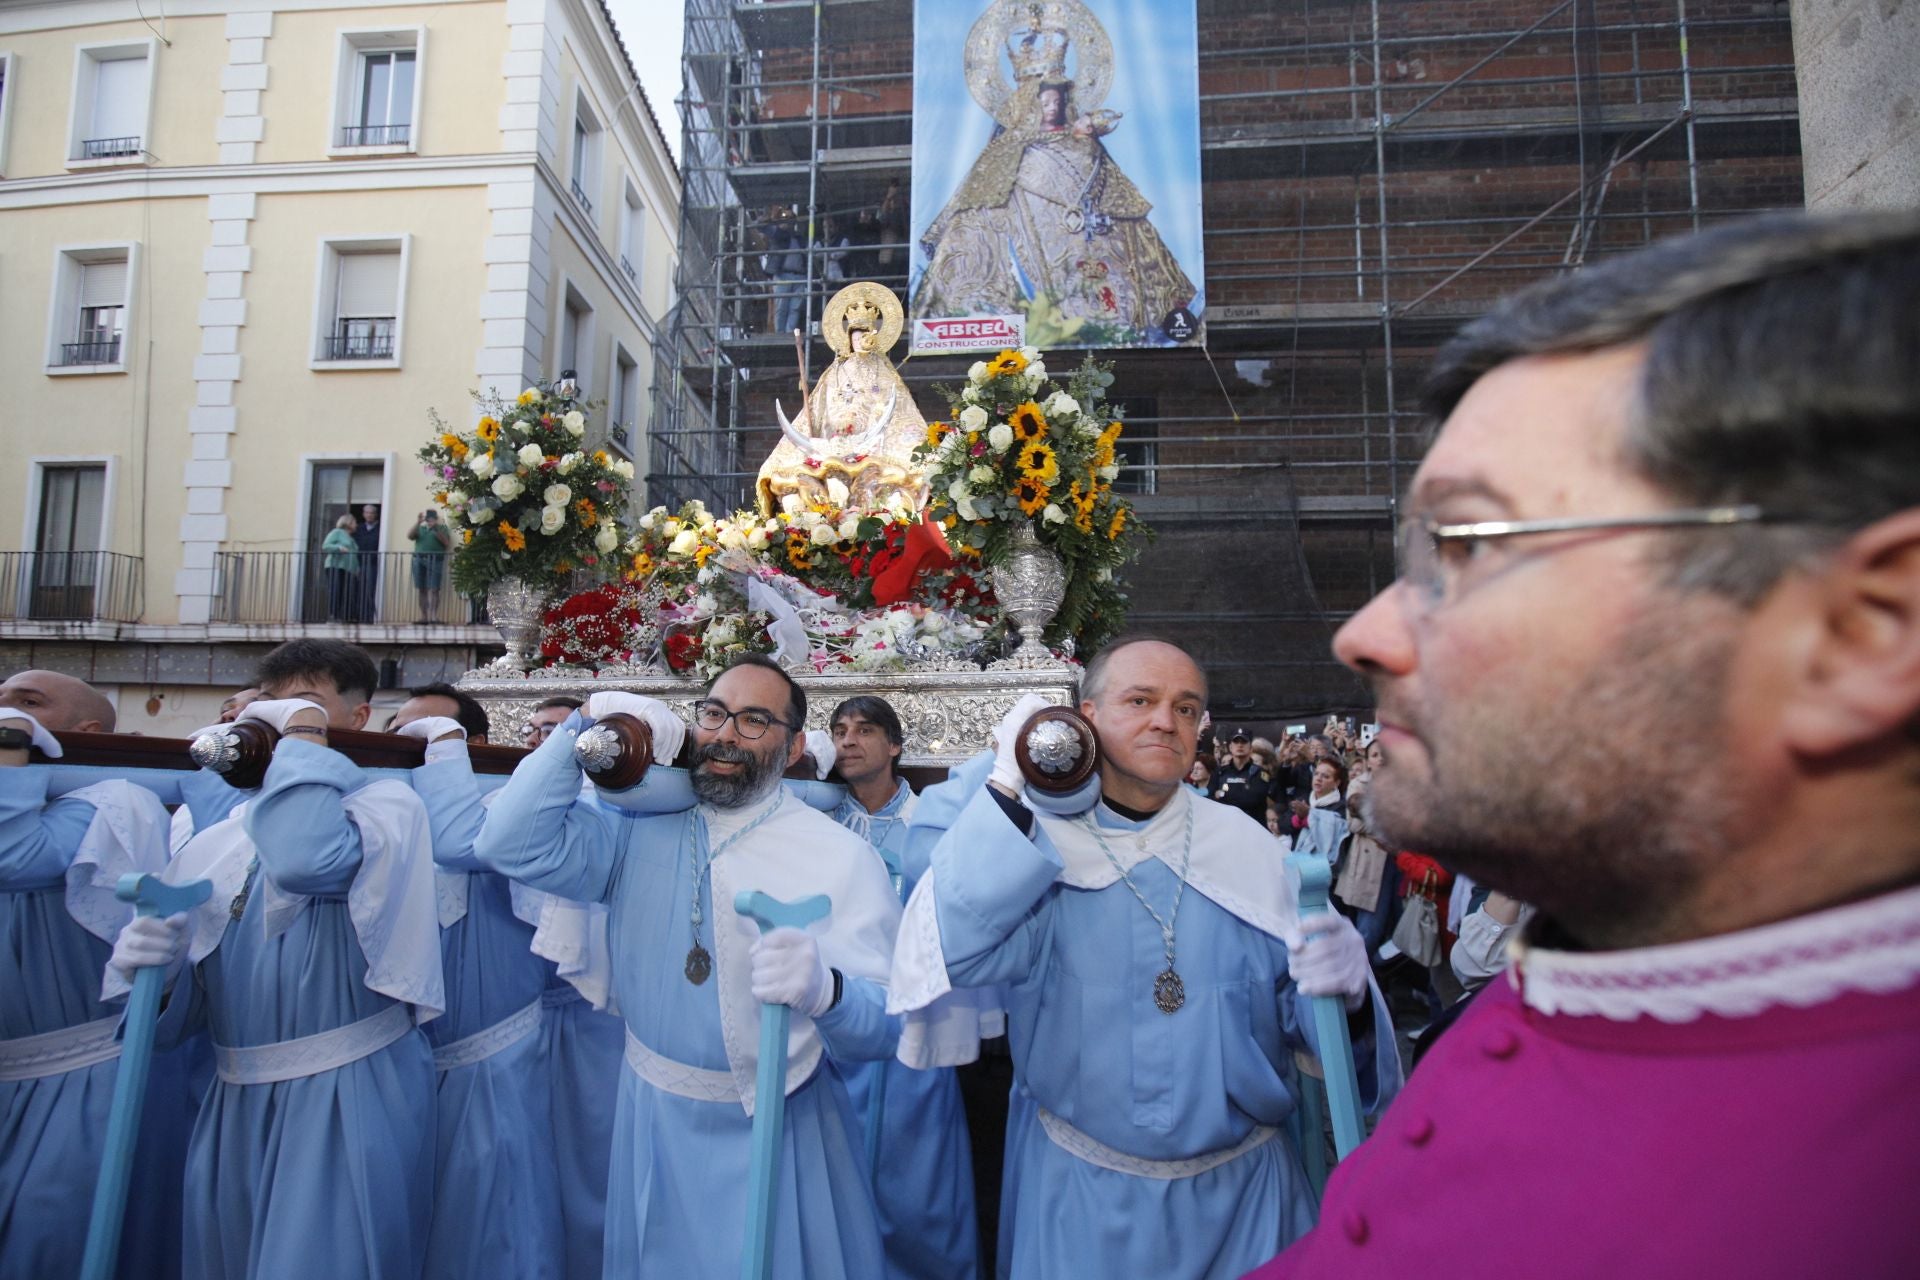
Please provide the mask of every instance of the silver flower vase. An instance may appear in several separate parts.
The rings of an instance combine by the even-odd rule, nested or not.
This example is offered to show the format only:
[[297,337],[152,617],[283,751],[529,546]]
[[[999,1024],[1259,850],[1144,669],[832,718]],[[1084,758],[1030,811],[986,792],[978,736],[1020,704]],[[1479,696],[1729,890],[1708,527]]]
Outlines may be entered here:
[[500,633],[507,651],[499,663],[524,673],[537,663],[541,622],[546,603],[546,590],[520,579],[508,577],[496,580],[487,589],[488,618]]
[[1022,641],[1009,660],[1049,660],[1050,655],[1042,641],[1043,632],[1063,604],[1067,579],[1065,567],[1059,556],[1040,542],[1031,521],[1014,526],[1007,559],[991,568],[991,579],[1003,615],[1019,633]]

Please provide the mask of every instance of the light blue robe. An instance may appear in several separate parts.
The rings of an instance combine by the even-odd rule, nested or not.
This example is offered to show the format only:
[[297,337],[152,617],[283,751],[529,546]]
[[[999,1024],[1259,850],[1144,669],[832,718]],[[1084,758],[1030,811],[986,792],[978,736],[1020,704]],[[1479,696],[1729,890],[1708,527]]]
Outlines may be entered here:
[[[77,796],[47,800],[48,772],[31,766],[0,769],[0,1040],[40,1035],[117,1015],[122,1008],[98,999],[111,946],[73,920],[67,909],[65,874],[94,816],[94,806]],[[0,1082],[0,1280],[75,1276],[80,1268],[118,1067],[117,1059],[38,1079]],[[153,1057],[117,1263],[122,1277],[171,1277],[180,1273],[180,1174],[185,1162],[195,1070],[205,1071],[208,1060],[203,1040]]]
[[[1001,1246],[1014,1279],[1068,1276],[1228,1280],[1253,1269],[1313,1225],[1314,1208],[1301,1166],[1284,1133],[1225,1164],[1187,1178],[1161,1179],[1114,1172],[1074,1156],[1053,1142],[1037,1119],[1042,1108],[1108,1147],[1148,1160],[1182,1160],[1237,1146],[1257,1125],[1283,1127],[1295,1104],[1288,1085],[1294,1048],[1314,1049],[1311,1015],[1288,977],[1286,946],[1189,888],[1177,918],[1177,968],[1187,992],[1184,1008],[1166,1016],[1153,1005],[1154,978],[1166,965],[1161,931],[1123,882],[1088,891],[1055,883],[1062,864],[1042,831],[1027,839],[982,786],[986,765],[978,760],[924,796],[914,824],[947,829],[930,851],[943,953],[954,986],[1006,984],[1010,1043],[1018,1082],[1008,1145]],[[1354,1044],[1364,1104],[1383,1103],[1401,1078],[1387,1010],[1376,997],[1372,1031]],[[1130,872],[1141,893],[1165,916],[1179,883],[1172,869],[1150,857]],[[1142,828],[1102,806],[1095,811],[1101,827],[1124,832]]]
[[[728,1071],[715,978],[697,987],[683,976],[694,881],[686,841],[693,813],[623,817],[579,800],[581,774],[571,755],[571,741],[584,722],[577,714],[521,764],[490,810],[475,851],[484,863],[535,888],[567,899],[608,904],[613,987],[625,1023],[642,1045],[675,1062],[711,1071]],[[739,1274],[743,1245],[752,1122],[738,1102],[692,1100],[654,1087],[623,1066],[620,1074],[607,1202],[604,1274],[608,1277],[729,1277]],[[773,1274],[786,1280],[880,1276],[884,1262],[858,1129],[838,1077],[819,1071],[787,1097],[774,1214]],[[879,984],[849,978],[840,1004],[813,1021],[829,1057],[873,1059],[891,1054],[898,1038],[898,1021],[887,1017]],[[711,947],[714,915],[709,887],[703,882],[699,897]]]
[[[393,1044],[346,1066],[279,1083],[238,1085],[215,1079],[195,1127],[185,1176],[187,1274],[229,1280],[337,1280],[416,1277],[422,1273],[431,1218],[435,1139],[434,1076],[428,1039],[415,1027]],[[364,985],[367,962],[349,915],[347,893],[361,864],[361,840],[340,799],[369,780],[358,767],[329,749],[290,738],[279,743],[260,792],[241,819],[258,850],[261,879],[271,878],[283,891],[313,898],[278,937],[267,939],[258,885],[216,949],[176,983],[162,1016],[161,1036],[205,1024],[219,1046],[257,1046],[323,1033],[372,1016],[396,1003]]]
[[[979,1241],[969,1134],[959,1085],[952,1067],[916,1071],[893,1058],[882,1062],[832,1063],[846,1086],[853,1110],[863,1127],[870,1116],[873,1082],[884,1070],[886,1087],[874,1187],[887,1259],[887,1275],[895,1280],[966,1280],[979,1274]],[[831,815],[872,844],[885,860],[905,899],[917,879],[907,877],[901,865],[908,831],[903,812],[913,793],[904,779],[895,795],[880,811],[871,814],[850,794]]]
[[[548,1102],[551,1088],[546,1037],[537,1029],[481,1062],[437,1072],[434,1216],[427,1247],[427,1280],[557,1280],[565,1274],[559,1188]],[[514,915],[508,880],[486,871],[471,851],[484,814],[472,767],[464,756],[432,762],[413,771],[414,788],[428,808],[436,864],[444,871],[465,875],[466,914],[440,931],[448,1010],[424,1029],[436,1048],[484,1031],[540,1000],[554,966],[530,952],[534,929]]]
[[209,770],[201,769],[180,777],[179,788],[182,801],[191,818],[191,830],[196,833],[225,820],[235,807],[251,798],[251,793],[235,788],[220,775]]

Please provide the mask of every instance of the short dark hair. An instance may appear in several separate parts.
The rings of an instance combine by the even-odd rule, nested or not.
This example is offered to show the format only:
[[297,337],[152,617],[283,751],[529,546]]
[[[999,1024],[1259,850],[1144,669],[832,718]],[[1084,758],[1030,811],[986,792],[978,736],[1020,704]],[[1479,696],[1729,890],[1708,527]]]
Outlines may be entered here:
[[301,676],[326,675],[341,695],[361,694],[361,701],[370,701],[379,683],[378,669],[372,658],[358,646],[336,639],[300,638],[281,643],[262,658],[255,674],[254,685],[263,689]]
[[545,699],[532,708],[530,714],[556,707],[571,710],[580,709],[584,704],[583,700],[563,695],[559,695]]
[[705,693],[710,694],[721,675],[740,667],[757,667],[777,673],[787,684],[789,696],[789,705],[786,719],[788,728],[796,733],[804,731],[807,712],[807,700],[805,692],[789,672],[776,661],[764,654],[746,653],[733,658],[723,670],[707,683]]
[[446,682],[436,682],[409,689],[409,698],[442,697],[452,700],[457,706],[456,719],[470,738],[490,736],[490,716],[484,707],[469,694]]
[[1441,350],[1422,397],[1433,423],[1444,422],[1477,379],[1504,363],[1531,355],[1585,352],[1645,341],[1647,353],[1625,440],[1628,466],[1682,502],[1697,505],[1753,504],[1785,518],[1777,524],[1728,527],[1672,544],[1666,554],[1671,584],[1754,604],[1792,566],[1830,549],[1857,529],[1920,503],[1920,275],[1920,209],[1899,211],[1764,215],[1656,244],[1532,286],[1466,327]]
[[1201,693],[1204,700],[1208,690],[1207,674],[1197,659],[1179,642],[1160,635],[1141,632],[1130,632],[1110,639],[1088,663],[1080,678],[1077,696],[1079,701],[1093,701],[1103,685],[1107,668],[1112,658],[1123,649],[1142,643],[1160,643],[1179,650],[1193,662],[1201,678]]
[[842,719],[856,718],[869,722],[882,729],[891,745],[904,746],[904,732],[896,711],[885,699],[872,695],[857,695],[841,702],[834,710],[829,720],[830,727],[838,724]]

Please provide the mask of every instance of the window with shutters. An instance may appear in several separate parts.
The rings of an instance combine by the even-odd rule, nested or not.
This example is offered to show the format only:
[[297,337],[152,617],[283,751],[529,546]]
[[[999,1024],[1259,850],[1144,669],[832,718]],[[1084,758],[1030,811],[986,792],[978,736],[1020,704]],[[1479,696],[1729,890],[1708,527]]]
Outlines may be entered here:
[[416,151],[417,143],[424,27],[369,31],[342,31],[338,53],[330,151],[357,154]]
[[152,98],[153,40],[121,44],[80,46],[77,50],[68,155],[70,165],[144,163],[146,156],[146,138]]
[[623,272],[635,285],[639,286],[644,238],[643,207],[640,197],[631,181],[622,181],[623,197],[619,230],[619,264]]
[[50,310],[47,364],[49,373],[123,372],[128,348],[131,291],[137,245],[118,245],[63,248],[56,257],[55,290]]
[[599,187],[599,169],[603,127],[583,91],[577,92],[571,156],[570,190],[577,204],[590,216],[593,211],[593,198]]
[[323,242],[319,278],[314,367],[399,367],[407,250],[406,236],[331,241]]
[[95,587],[104,568],[106,464],[102,463],[39,463],[39,508],[36,520],[29,617],[52,619],[92,618]]

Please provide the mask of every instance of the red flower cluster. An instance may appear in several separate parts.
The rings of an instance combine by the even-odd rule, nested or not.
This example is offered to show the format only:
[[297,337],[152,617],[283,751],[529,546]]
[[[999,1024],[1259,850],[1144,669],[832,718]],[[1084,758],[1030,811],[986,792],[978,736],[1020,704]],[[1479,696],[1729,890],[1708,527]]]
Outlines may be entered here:
[[693,668],[701,653],[702,646],[699,637],[690,631],[680,630],[669,635],[664,642],[664,652],[667,663],[672,670],[684,672]]
[[543,617],[542,656],[551,662],[590,666],[609,660],[627,658],[627,639],[642,617],[637,594],[625,584],[614,583],[575,594],[547,611]]

